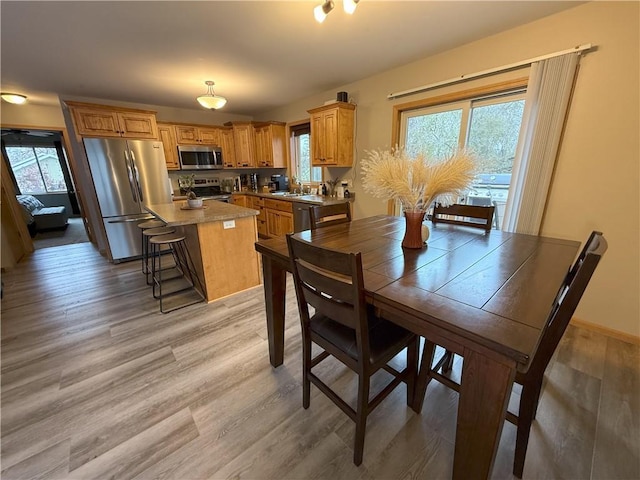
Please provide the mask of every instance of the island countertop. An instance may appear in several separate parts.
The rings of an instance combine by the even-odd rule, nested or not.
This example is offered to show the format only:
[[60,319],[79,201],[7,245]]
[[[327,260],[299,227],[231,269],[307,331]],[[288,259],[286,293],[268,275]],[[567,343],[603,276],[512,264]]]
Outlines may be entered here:
[[189,209],[185,208],[186,202],[175,202],[163,204],[149,205],[145,206],[145,209],[170,226],[176,226],[215,222],[230,220],[247,217],[256,216],[260,213],[256,210],[214,200],[207,200],[203,202],[203,208],[195,209]]

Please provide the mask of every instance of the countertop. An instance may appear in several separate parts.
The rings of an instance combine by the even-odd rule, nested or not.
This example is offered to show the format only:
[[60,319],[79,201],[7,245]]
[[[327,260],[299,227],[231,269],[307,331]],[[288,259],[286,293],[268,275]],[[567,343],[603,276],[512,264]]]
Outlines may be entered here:
[[319,205],[330,205],[349,202],[354,202],[355,197],[344,198],[338,197],[333,197],[318,195],[300,195],[269,193],[247,191],[245,192],[234,192],[233,195],[246,195],[255,196],[263,198],[280,200],[292,202],[298,202]]
[[252,216],[256,216],[260,213],[256,210],[214,200],[205,200],[201,209],[182,209],[187,203],[182,201],[175,201],[171,203],[152,205],[145,206],[145,209],[168,225],[173,226],[187,225],[203,223],[216,222]]

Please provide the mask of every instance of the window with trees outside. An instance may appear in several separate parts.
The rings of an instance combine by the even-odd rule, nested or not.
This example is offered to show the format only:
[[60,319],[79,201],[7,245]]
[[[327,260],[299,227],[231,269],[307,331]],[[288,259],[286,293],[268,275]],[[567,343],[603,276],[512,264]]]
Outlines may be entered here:
[[300,125],[291,126],[292,144],[292,175],[295,176],[297,181],[303,184],[316,184],[322,182],[322,167],[314,167],[311,165],[310,142],[310,123],[304,123]]
[[496,210],[493,228],[500,228],[500,221],[503,217],[508,197],[513,165],[524,109],[524,91],[487,98],[480,98],[403,112],[401,118],[401,137],[404,141],[406,151],[411,155],[423,153],[434,159],[443,159],[458,148],[465,148],[475,153],[478,159],[478,173],[471,188],[460,202],[475,205],[494,205]]
[[67,186],[56,147],[6,146],[5,150],[20,193],[25,194],[41,194],[67,192]]

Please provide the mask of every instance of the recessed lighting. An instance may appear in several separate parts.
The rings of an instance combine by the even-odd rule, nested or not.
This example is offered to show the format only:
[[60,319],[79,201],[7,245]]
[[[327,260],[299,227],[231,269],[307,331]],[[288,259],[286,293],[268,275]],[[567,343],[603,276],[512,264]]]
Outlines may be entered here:
[[27,99],[28,98],[24,95],[12,93],[6,93],[2,92],[4,93],[0,93],[0,97],[4,100],[9,103],[20,105],[26,103]]

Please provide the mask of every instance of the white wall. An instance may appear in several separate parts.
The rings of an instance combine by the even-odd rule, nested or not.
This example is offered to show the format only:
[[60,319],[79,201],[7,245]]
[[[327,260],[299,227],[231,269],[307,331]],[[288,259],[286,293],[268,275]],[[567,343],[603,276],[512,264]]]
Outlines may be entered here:
[[[391,146],[392,105],[473,86],[479,82],[390,101],[385,98],[387,94],[507,64],[588,43],[596,45],[597,49],[583,57],[551,188],[541,234],[584,241],[593,228],[603,231],[609,243],[609,248],[576,313],[578,319],[627,334],[640,337],[640,198],[639,146],[640,132],[640,38],[640,4],[636,2],[590,2],[540,20],[351,84],[339,86],[332,90],[267,113],[263,118],[291,121],[308,118],[306,110],[320,105],[340,91],[347,91],[357,104],[356,146],[358,159],[363,158],[365,150]],[[386,212],[386,204],[363,193],[359,182],[359,166],[342,174],[355,179],[356,199],[354,213],[357,218]]]

